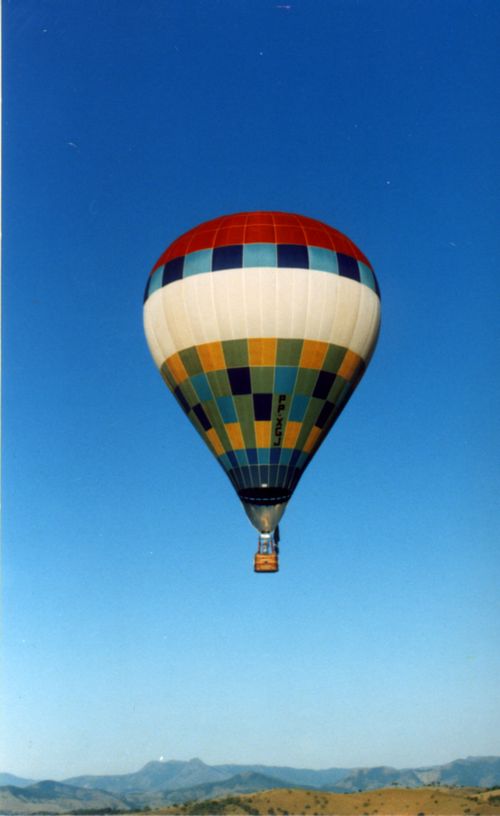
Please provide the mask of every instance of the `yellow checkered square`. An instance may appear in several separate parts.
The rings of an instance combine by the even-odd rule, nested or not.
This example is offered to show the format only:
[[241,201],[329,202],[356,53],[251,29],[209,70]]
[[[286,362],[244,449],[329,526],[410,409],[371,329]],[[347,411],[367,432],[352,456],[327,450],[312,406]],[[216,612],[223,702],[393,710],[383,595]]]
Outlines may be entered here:
[[248,340],[249,364],[252,366],[274,366],[276,363],[277,343],[277,339],[273,338],[253,338]]
[[170,357],[165,361],[167,366],[178,385],[188,378],[188,374],[180,357],[177,353]]
[[221,342],[213,342],[197,346],[197,352],[203,368],[205,372],[225,369],[226,365]]
[[212,428],[206,431],[206,436],[208,441],[213,448],[217,456],[218,456],[224,453],[224,448],[215,430]]
[[303,447],[303,451],[309,453],[312,449],[316,443],[323,430],[315,426],[311,431]]
[[267,448],[270,446],[271,428],[271,421],[255,421],[254,423],[256,443],[256,448]]
[[288,421],[285,432],[283,440],[283,448],[295,448],[297,440],[301,430],[302,426],[302,422]]
[[241,429],[240,423],[235,422],[233,423],[226,423],[224,427],[227,433],[233,450],[244,449],[245,445]]
[[300,362],[300,367],[304,368],[320,370],[322,366],[329,346],[327,342],[317,341],[305,340],[303,346]]
[[355,373],[362,359],[359,355],[349,349],[345,355],[341,365],[338,371],[338,375],[347,380],[351,380]]

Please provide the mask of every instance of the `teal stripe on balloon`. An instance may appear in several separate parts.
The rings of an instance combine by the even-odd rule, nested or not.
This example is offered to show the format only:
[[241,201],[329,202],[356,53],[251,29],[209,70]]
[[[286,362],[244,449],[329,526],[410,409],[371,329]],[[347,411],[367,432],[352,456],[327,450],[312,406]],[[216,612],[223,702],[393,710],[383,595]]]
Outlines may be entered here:
[[232,397],[230,396],[224,396],[220,397],[216,400],[220,413],[224,422],[229,423],[238,421],[236,412]]
[[190,381],[198,396],[201,402],[208,401],[213,399],[213,395],[209,384],[207,378],[205,374],[201,373],[190,378]]
[[306,412],[310,399],[309,395],[303,395],[299,394],[294,397],[290,411],[289,416],[289,421],[300,422],[302,421]]
[[335,274],[339,274],[338,260],[336,252],[323,248],[311,246],[308,246],[309,264],[309,268],[319,271],[326,271]]
[[183,277],[212,271],[212,249],[200,250],[186,255],[184,259]]
[[297,374],[297,368],[290,366],[278,366],[275,370],[274,391],[277,393],[291,394],[294,388]]
[[243,267],[266,267],[268,266],[273,267],[277,266],[277,248],[275,244],[243,244]]
[[376,292],[376,286],[373,272],[369,267],[362,262],[358,261],[358,266],[360,274],[361,283],[362,283],[369,287]]
[[156,270],[151,277],[149,282],[148,293],[148,297],[155,291],[161,288],[163,284],[163,267],[161,267]]

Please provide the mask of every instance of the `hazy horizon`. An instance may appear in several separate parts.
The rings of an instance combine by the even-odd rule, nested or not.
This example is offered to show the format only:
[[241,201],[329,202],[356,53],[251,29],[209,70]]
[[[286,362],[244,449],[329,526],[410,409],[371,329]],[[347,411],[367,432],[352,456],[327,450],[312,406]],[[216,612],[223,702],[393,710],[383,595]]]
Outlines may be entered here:
[[30,774],[19,774],[7,769],[0,769],[0,773],[9,773],[15,776],[42,781],[49,779],[60,782],[69,779],[82,776],[102,776],[127,775],[140,770],[152,762],[166,763],[171,762],[184,762],[201,761],[204,765],[215,767],[229,765],[277,767],[286,767],[319,771],[334,768],[345,769],[349,771],[364,768],[375,768],[386,767],[398,770],[413,769],[423,769],[446,765],[457,760],[497,758],[498,755],[486,755],[482,756],[470,756],[456,757],[440,762],[429,762],[399,766],[393,763],[375,763],[352,765],[334,764],[318,767],[307,765],[300,766],[282,762],[267,763],[257,759],[252,761],[239,761],[231,760],[208,762],[198,756],[194,756],[184,759],[177,757],[161,757],[147,760],[141,765],[127,770],[85,771],[64,776],[58,775],[43,778],[37,778]]

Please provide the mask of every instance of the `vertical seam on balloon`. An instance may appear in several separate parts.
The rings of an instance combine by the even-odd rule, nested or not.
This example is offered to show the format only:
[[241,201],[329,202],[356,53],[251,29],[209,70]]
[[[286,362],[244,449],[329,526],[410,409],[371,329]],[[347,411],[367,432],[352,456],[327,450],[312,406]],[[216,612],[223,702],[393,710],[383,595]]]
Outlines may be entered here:
[[243,242],[242,240],[243,246],[243,254],[244,252],[244,248],[246,243],[247,231],[249,217],[249,213],[245,213],[245,220],[243,226]]
[[[359,286],[361,287],[358,291],[358,295],[356,311],[356,316],[351,334],[348,348],[352,351],[352,341],[354,336],[356,335],[360,319],[361,309],[361,303],[365,294],[364,290],[368,288],[363,285],[360,282]],[[362,342],[357,342],[357,349],[363,346]]]
[[[214,275],[212,272],[210,275],[210,293],[212,302],[212,306],[216,324],[218,332],[218,337],[221,338],[221,329],[218,312],[217,312],[215,295],[214,288]],[[222,424],[224,424],[224,420],[218,403],[214,393],[214,403],[216,407],[218,413],[221,419]],[[219,340],[221,343],[221,347],[223,341]],[[234,408],[234,402],[233,405]]]
[[183,303],[185,315],[187,316],[187,321],[189,325],[191,342],[189,347],[197,345],[195,335],[193,328],[193,324],[191,316],[191,310],[187,308],[187,301],[186,297],[188,288],[195,287],[195,299],[197,304],[198,300],[197,293],[197,276],[193,276],[193,283],[189,285],[185,283],[181,284],[180,288],[181,294],[181,298]]
[[[304,315],[304,319],[302,320],[300,325],[298,325],[298,314],[300,317],[300,309],[296,307],[299,305],[299,299],[296,294],[298,286],[298,281],[302,280],[304,270],[300,269],[292,269],[293,291],[292,314],[293,316],[292,323],[294,331],[293,330],[294,337],[301,337],[306,338],[307,334],[307,322],[308,312],[307,305]],[[309,289],[310,271],[308,271],[307,278],[307,298],[309,298]]]
[[328,342],[332,344],[337,338],[332,336],[334,327],[337,325],[337,318],[339,303],[339,299],[340,283],[341,279],[340,276],[333,276],[334,286],[332,290],[332,294],[334,294],[334,304],[332,322]]
[[323,321],[326,320],[325,315],[325,311],[327,306],[326,287],[326,277],[324,277],[330,273],[324,273],[321,277],[322,289],[321,306],[321,310],[319,323],[318,334],[319,337],[323,338],[323,342],[325,342],[324,337],[326,336],[322,329]]
[[[168,338],[170,341],[170,343],[174,349],[174,353],[177,351],[168,322],[166,314],[166,292],[161,288],[161,309],[167,329],[168,333]],[[171,355],[166,353],[163,344],[158,340],[159,345],[162,353],[166,359]],[[158,336],[153,321],[151,322],[156,339]]]
[[211,282],[211,290],[214,306],[215,315],[218,332],[218,338],[222,343],[222,333],[221,322],[220,318],[219,309],[218,302],[215,296],[215,275],[212,273],[210,278]]
[[[238,268],[236,278],[238,281],[240,290],[244,299],[246,298],[245,277],[243,268]],[[248,310],[246,307],[244,310],[244,321],[247,330],[248,328],[248,322],[247,324],[248,316]],[[243,339],[240,334],[239,338],[235,336],[234,340],[235,339]],[[246,337],[248,337],[248,331],[246,331]],[[234,331],[233,334],[237,334]]]
[[332,251],[336,251],[334,242],[331,233],[326,229],[324,224],[321,222],[321,230],[327,241],[329,246]]
[[[195,326],[200,323],[200,331],[198,334],[198,326],[196,329],[196,337],[194,331],[192,334],[192,345],[196,347],[206,340],[202,321],[200,321],[201,316],[200,291],[200,287],[199,276],[197,276],[197,280],[191,284],[192,291],[193,307],[192,309],[194,322]],[[192,327],[193,323],[191,323]]]
[[[172,342],[172,346],[174,347],[174,355],[177,350],[176,345],[172,336],[172,332],[170,330],[170,326],[168,325],[166,304],[165,302],[167,298],[167,294],[164,287],[159,291],[161,291],[161,310],[163,315],[163,319],[167,328],[168,333],[170,338]],[[163,354],[163,347],[162,352]]]
[[376,326],[378,308],[378,304],[372,300],[369,328],[367,332],[367,336],[370,340],[369,346],[363,356],[363,360],[366,366],[367,366],[373,353],[375,346],[377,337]]
[[[225,336],[224,339],[229,340],[235,339],[234,336],[232,316],[232,311],[230,301],[230,296],[229,289],[226,281],[226,285],[223,287],[225,306],[224,318],[227,323],[228,327],[228,332],[229,336]],[[221,276],[223,273],[219,272],[220,273],[212,273]],[[218,279],[222,281],[222,276]]]
[[346,239],[350,249],[352,256],[353,257],[357,260],[358,260],[359,252],[357,248],[353,242],[347,237],[349,236],[344,236]]
[[275,217],[275,212],[271,213],[271,218],[274,235],[274,243],[277,244],[277,231]]
[[380,328],[380,302],[377,295],[374,293],[376,298],[373,302],[372,317],[370,328],[371,343],[370,348],[364,360],[366,366],[368,365],[375,349],[378,339]]
[[372,310],[372,319],[370,327],[370,335],[372,335],[371,348],[370,346],[369,352],[364,359],[365,366],[368,366],[377,344],[380,331],[381,321],[381,316],[380,301],[375,292],[374,294],[376,299]]
[[[150,327],[151,332],[159,350],[160,354],[163,358],[162,363],[159,365],[161,366],[167,357],[162,344],[160,342],[153,322],[151,312],[152,312],[151,303],[147,313],[145,309],[144,321],[146,324],[146,319]],[[159,295],[162,297],[162,294]]]
[[215,229],[213,234],[213,238],[212,249],[216,246],[217,242],[217,238],[218,234],[225,224],[227,220],[227,216],[223,216],[222,220],[217,226]]
[[178,343],[174,339],[173,332],[172,332],[167,312],[167,292],[164,287],[162,290],[162,311],[170,340],[175,354],[179,351],[178,347]]
[[[248,296],[248,292],[250,277],[247,271],[242,267],[241,271],[245,304],[244,316],[245,318],[245,336],[248,338],[252,336],[250,331],[249,314],[249,308],[250,302]],[[259,298],[259,303],[260,305],[261,298]]]
[[356,314],[356,318],[352,332],[351,337],[349,348],[351,348],[352,344],[352,339],[356,331],[358,325],[361,309],[361,303],[363,295],[363,285],[359,282],[358,296]]
[[307,248],[308,245],[308,240],[306,232],[304,227],[299,217],[300,216],[294,215],[295,219],[299,226],[302,232],[304,239],[304,243]]
[[307,335],[307,328],[309,321],[308,321],[310,302],[311,279],[310,273],[307,278],[307,287],[306,310],[306,314],[305,329],[304,334]]

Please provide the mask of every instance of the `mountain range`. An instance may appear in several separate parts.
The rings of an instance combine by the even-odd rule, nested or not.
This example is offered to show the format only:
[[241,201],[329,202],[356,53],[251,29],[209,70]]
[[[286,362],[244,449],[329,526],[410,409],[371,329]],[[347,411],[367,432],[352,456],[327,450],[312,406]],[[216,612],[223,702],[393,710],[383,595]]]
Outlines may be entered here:
[[408,788],[416,788],[427,785],[491,787],[500,785],[500,757],[467,757],[444,765],[405,769],[396,769],[391,767],[308,769],[279,766],[230,764],[210,766],[196,758],[189,761],[151,761],[137,772],[117,775],[89,775],[74,777],[57,782],[51,781],[35,782],[8,774],[0,774],[0,809],[2,813],[66,813],[79,810],[132,810],[145,807],[155,808],[172,804],[279,788],[299,788],[344,793],[396,786]]
[[324,785],[334,784],[348,773],[348,769],[335,768],[319,771],[293,768],[284,766],[250,765],[239,765],[233,764],[209,766],[197,757],[186,762],[174,760],[168,761],[151,761],[140,770],[132,774],[105,776],[79,776],[63,780],[65,784],[89,788],[98,788],[119,794],[124,794],[142,791],[150,792],[180,789],[208,783],[220,783],[243,773],[263,774],[286,783],[320,788]]

